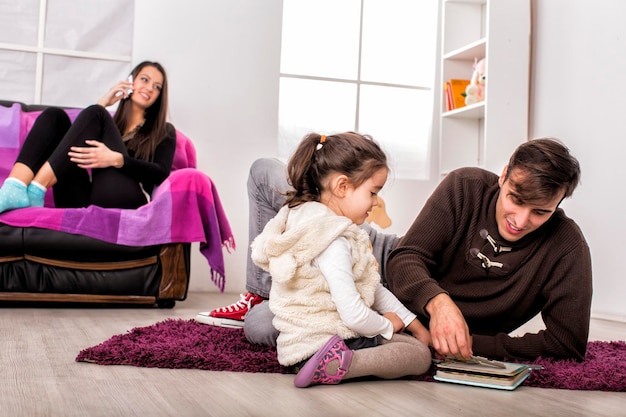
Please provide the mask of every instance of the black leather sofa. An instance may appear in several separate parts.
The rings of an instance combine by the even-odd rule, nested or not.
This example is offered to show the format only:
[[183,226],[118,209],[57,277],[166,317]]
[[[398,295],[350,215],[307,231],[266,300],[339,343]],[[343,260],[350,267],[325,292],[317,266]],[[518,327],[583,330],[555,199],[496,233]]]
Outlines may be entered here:
[[[31,227],[16,227],[0,224],[0,304],[10,304],[14,301],[27,302],[52,302],[156,305],[163,308],[172,308],[175,302],[186,299],[190,275],[190,243],[176,243],[146,247],[122,246],[79,235]],[[40,110],[45,106],[29,106],[22,104],[23,112]],[[14,102],[0,100],[0,105],[10,107]]]

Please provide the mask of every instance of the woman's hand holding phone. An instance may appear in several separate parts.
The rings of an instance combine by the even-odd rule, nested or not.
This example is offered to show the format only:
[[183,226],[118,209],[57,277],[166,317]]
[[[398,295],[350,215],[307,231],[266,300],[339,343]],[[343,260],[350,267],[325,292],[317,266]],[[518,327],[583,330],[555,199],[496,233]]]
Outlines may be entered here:
[[123,99],[127,99],[133,91],[133,78],[131,74],[126,81],[121,81],[116,84],[103,96],[99,99],[97,103],[102,106],[106,107],[110,106]]

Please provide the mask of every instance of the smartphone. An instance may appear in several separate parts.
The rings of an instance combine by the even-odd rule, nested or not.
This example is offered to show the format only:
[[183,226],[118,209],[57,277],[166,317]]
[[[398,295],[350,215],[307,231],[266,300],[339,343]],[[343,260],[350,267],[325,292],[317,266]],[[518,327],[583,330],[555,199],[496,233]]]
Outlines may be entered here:
[[[123,99],[127,99],[133,92],[133,90],[132,86],[130,88],[126,90],[126,97],[121,98]],[[133,83],[133,77],[131,73],[127,79],[131,84]],[[122,91],[118,91],[115,95],[117,97],[121,96],[123,93]]]
[[[133,89],[132,86],[127,90],[127,98],[133,93]],[[131,84],[133,83],[133,74],[129,75],[128,80]]]

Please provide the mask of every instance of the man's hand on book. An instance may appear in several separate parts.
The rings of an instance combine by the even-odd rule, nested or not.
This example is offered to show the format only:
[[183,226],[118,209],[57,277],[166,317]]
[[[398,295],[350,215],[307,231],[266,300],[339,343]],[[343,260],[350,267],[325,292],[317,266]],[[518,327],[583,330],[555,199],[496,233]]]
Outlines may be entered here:
[[472,355],[472,341],[467,324],[460,310],[447,294],[441,293],[436,296],[427,304],[426,309],[430,315],[430,334],[434,348],[441,356],[454,356],[469,359]]

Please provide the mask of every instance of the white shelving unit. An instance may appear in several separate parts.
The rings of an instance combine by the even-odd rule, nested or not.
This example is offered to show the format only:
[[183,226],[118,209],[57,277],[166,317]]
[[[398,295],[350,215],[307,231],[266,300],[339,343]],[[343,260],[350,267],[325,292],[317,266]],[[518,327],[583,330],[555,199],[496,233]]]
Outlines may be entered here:
[[[529,0],[442,0],[441,84],[439,90],[442,95],[440,114],[440,160],[439,168],[441,176],[456,168],[464,166],[479,166],[499,174],[516,146],[528,139],[528,120],[531,13]],[[447,112],[443,84],[450,79],[471,79],[475,59],[486,58],[486,89],[484,101]]]

